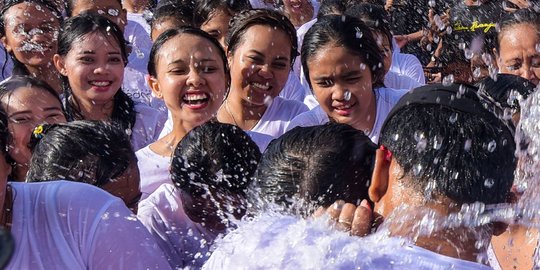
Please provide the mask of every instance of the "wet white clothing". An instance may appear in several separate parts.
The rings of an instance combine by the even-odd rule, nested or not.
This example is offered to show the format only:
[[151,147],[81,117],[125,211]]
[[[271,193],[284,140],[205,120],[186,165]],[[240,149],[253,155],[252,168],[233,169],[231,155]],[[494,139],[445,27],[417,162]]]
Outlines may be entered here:
[[151,91],[146,81],[146,75],[148,74],[147,67],[149,59],[149,54],[152,46],[152,42],[149,35],[145,29],[144,26],[135,20],[128,20],[124,33],[124,36],[131,46],[131,52],[128,57],[128,63],[124,71],[124,78],[122,88],[123,91],[135,101],[151,105],[152,99]]
[[192,267],[199,269],[210,256],[210,246],[217,235],[208,231],[201,225],[190,220],[184,211],[178,190],[171,184],[163,184],[147,199],[139,204],[138,217],[154,237],[165,254],[169,262],[171,267],[175,269],[187,267]]
[[306,88],[302,85],[301,85],[300,81],[292,71],[289,74],[289,75],[288,79],[284,87],[280,93],[279,96],[285,99],[291,100],[295,100],[299,102],[303,102],[307,95],[311,95],[309,88]]
[[304,220],[296,217],[277,214],[263,214],[250,221],[244,221],[236,230],[229,233],[223,238],[216,241],[213,253],[203,268],[207,270],[216,269],[292,269],[393,269],[438,270],[457,269],[464,270],[475,269],[486,270],[491,268],[484,265],[445,256],[416,246],[405,240],[393,237],[389,238],[381,234],[376,234],[361,238],[337,231],[328,226],[328,220],[324,218]]
[[134,151],[136,151],[156,141],[163,127],[166,120],[166,115],[156,109],[152,108],[147,105],[139,103],[136,103],[134,107],[136,114],[136,120],[133,128],[132,129],[131,143]]
[[13,190],[13,222],[11,230],[15,243],[14,253],[6,269],[170,269],[162,252],[152,237],[121,200],[98,188],[87,184],[68,181],[53,181],[37,183],[11,183]]
[[407,76],[393,72],[394,71],[389,71],[389,72],[385,74],[384,81],[384,85],[389,88],[398,89],[406,89],[408,90],[413,89],[417,87],[422,86],[422,84],[415,80]]
[[135,153],[138,160],[138,166],[140,173],[140,190],[142,194],[141,198],[141,202],[148,197],[163,184],[167,183],[172,184],[170,172],[171,157],[161,156],[150,149],[150,146],[146,146]]
[[[392,64],[389,71],[391,71],[401,75],[409,77],[416,81],[422,85],[426,84],[422,65],[418,58],[412,54],[408,54],[397,52],[392,53]],[[390,87],[389,84],[385,86]],[[400,87],[395,89],[401,89]]]
[[[393,107],[408,90],[406,89],[395,89],[383,87],[376,89],[376,116],[373,128],[371,130],[367,135],[374,143],[378,143],[379,134],[386,117]],[[287,131],[297,126],[303,126],[303,127],[319,125],[323,124],[329,121],[328,116],[320,106],[319,106],[307,112],[301,114],[291,121],[287,129]]]
[[271,104],[267,109],[257,124],[250,130],[246,132],[258,146],[262,153],[266,148],[270,142],[270,141],[284,134],[291,120],[302,113],[307,112],[308,110],[307,106],[300,102],[292,100],[288,100],[278,97],[273,99]]

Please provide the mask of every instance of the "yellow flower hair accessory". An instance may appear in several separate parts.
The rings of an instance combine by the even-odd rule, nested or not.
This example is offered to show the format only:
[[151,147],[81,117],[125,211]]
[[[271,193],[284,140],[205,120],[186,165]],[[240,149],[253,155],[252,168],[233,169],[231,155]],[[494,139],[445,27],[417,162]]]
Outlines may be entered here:
[[33,131],[33,134],[35,138],[41,139],[43,136],[43,132],[44,130],[43,125],[38,125],[40,126],[35,127]]

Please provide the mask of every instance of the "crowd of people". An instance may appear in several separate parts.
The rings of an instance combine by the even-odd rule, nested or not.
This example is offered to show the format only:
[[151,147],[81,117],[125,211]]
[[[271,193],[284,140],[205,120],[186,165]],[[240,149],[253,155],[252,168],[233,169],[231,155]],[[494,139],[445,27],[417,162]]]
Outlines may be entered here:
[[0,269],[535,269],[540,263],[537,205],[540,195],[537,185],[540,90],[536,91],[540,81],[540,2],[533,0],[157,0],[2,0],[0,7],[0,79]]

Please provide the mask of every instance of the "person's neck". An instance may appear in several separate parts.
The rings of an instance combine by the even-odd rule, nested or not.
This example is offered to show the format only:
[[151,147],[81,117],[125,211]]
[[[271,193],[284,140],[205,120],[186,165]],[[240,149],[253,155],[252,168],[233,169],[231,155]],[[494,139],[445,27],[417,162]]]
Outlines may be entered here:
[[[479,255],[485,254],[491,238],[491,234],[487,235],[483,228],[475,227],[460,226],[449,228],[441,224],[449,224],[446,222],[450,213],[456,213],[457,209],[452,209],[446,208],[439,203],[426,203],[428,204],[413,206],[402,206],[399,210],[399,216],[390,218],[384,221],[384,225],[391,236],[400,237],[411,239],[413,243],[417,246],[445,256],[473,262],[478,262]],[[428,224],[434,224],[435,228],[421,225],[420,220],[425,220],[429,219]],[[479,246],[478,243],[484,243]]]
[[224,102],[220,108],[218,112],[218,118],[219,122],[232,124],[237,126],[244,130],[250,130],[255,127],[262,117],[267,110],[267,106],[257,106],[250,104],[242,99],[234,97],[231,93]]
[[151,9],[151,5],[150,1],[146,0],[134,0],[130,1],[123,1],[123,8],[125,8],[128,13],[142,13],[146,10],[150,10]]
[[174,114],[172,116],[173,127],[171,132],[160,139],[154,143],[150,145],[150,149],[154,152],[162,156],[168,157],[172,156],[177,145],[185,136],[187,133],[197,126],[196,124],[184,121],[183,121],[181,117]]
[[38,67],[26,66],[27,69],[30,74],[35,77],[45,82],[55,90],[59,95],[62,94],[62,83],[61,78],[59,74],[52,64],[53,63],[49,63],[46,67]]
[[72,96],[75,100],[78,105],[81,114],[84,120],[92,120],[105,121],[109,121],[112,115],[113,110],[114,106],[114,98],[106,102],[94,102],[91,100],[78,99],[74,96]]
[[357,119],[358,122],[355,122],[351,123],[351,126],[358,130],[362,131],[366,134],[370,134],[372,131],[374,127],[377,115],[377,99],[375,94],[374,94],[372,99],[369,104],[367,104],[368,108],[367,109],[367,116],[363,119]]
[[11,175],[13,179],[11,180],[14,180],[18,182],[23,182],[26,180],[26,176],[29,169],[28,164],[20,164],[18,163],[13,166],[12,167],[12,173]]

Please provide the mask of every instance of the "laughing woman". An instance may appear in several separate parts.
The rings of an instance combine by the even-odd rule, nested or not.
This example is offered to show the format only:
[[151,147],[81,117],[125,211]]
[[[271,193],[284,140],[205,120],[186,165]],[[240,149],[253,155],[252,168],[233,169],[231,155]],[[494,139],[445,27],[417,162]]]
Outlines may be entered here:
[[227,55],[230,67],[231,81],[230,92],[225,101],[218,112],[218,121],[225,123],[234,124],[246,131],[257,144],[262,152],[271,140],[278,137],[284,133],[290,121],[300,113],[307,111],[307,107],[302,103],[296,101],[283,99],[278,96],[286,84],[294,59],[297,55],[297,39],[294,27],[288,19],[279,12],[268,10],[251,10],[239,13],[233,20],[226,40],[228,51]]
[[144,199],[162,184],[167,183],[172,183],[169,171],[172,155],[177,144],[190,130],[212,119],[223,102],[228,83],[228,71],[225,53],[218,41],[202,30],[190,27],[167,30],[158,37],[153,46],[150,55],[148,69],[150,75],[149,84],[155,96],[163,100],[168,110],[172,124],[172,130],[155,142],[137,152],[139,168],[141,173],[141,191]]
[[53,58],[56,67],[64,79],[64,100],[68,121],[79,120],[95,120],[111,122],[120,126],[130,137],[131,143],[135,151],[142,148],[156,140],[166,118],[156,110],[142,104],[135,104],[121,89],[123,79],[124,69],[127,62],[127,51],[122,32],[116,24],[102,16],[89,13],[69,18],[63,25],[59,39],[58,52]]

